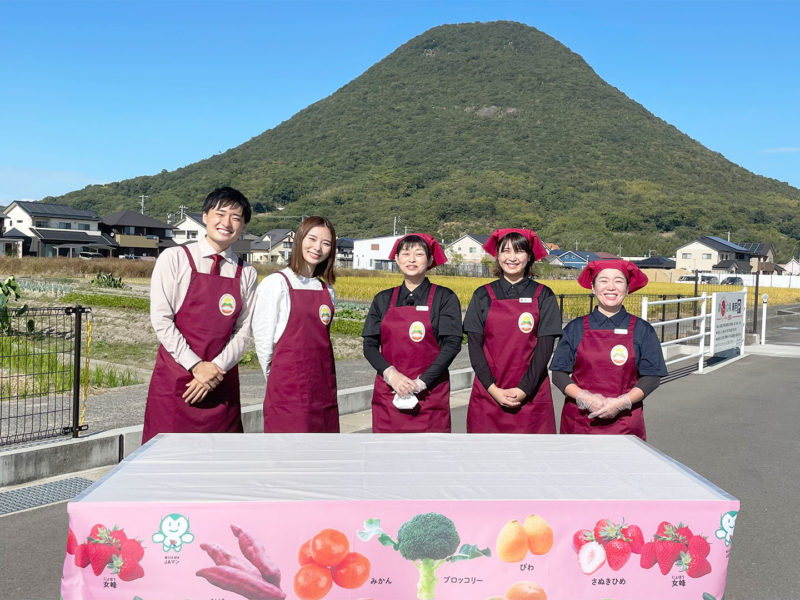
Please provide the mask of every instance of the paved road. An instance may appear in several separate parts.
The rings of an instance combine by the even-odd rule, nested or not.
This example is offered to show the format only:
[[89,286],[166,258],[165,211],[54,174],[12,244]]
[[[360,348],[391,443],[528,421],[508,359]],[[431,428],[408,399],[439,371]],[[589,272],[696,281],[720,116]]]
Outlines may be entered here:
[[[794,543],[798,520],[796,506],[800,493],[800,438],[795,427],[800,420],[800,379],[797,374],[800,363],[800,329],[788,329],[800,323],[782,325],[768,332],[767,341],[780,340],[784,348],[767,347],[767,355],[751,354],[701,375],[692,374],[668,380],[647,401],[648,442],[707,478],[739,499],[742,504],[729,566],[727,600],[797,600],[800,596],[800,586],[791,574],[797,572]],[[58,596],[67,522],[65,502],[0,518],[0,600],[55,600]],[[458,393],[460,406],[454,409],[454,425],[462,432],[466,416],[463,402],[467,392]]]

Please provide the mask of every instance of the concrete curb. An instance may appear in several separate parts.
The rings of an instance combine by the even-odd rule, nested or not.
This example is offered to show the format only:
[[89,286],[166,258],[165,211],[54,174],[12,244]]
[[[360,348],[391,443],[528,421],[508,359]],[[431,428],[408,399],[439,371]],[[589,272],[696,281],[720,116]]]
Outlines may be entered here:
[[[80,437],[0,452],[0,488],[80,471],[115,465],[141,446],[142,425],[104,431]],[[366,411],[371,407],[372,385],[346,389],[338,391],[338,401],[341,416]],[[263,407],[260,403],[241,407],[245,433],[259,433],[263,431]],[[450,372],[451,391],[466,389],[472,386],[473,369],[467,368]]]

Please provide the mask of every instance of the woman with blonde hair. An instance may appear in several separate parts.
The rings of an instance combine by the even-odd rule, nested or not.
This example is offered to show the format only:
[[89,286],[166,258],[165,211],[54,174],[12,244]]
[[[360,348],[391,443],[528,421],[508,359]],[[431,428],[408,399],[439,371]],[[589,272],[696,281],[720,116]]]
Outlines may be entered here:
[[265,278],[257,288],[252,327],[257,355],[267,382],[264,404],[264,432],[339,432],[336,378],[329,330],[334,314],[334,296],[336,237],[333,225],[325,217],[313,216],[303,221],[296,231],[288,267]]

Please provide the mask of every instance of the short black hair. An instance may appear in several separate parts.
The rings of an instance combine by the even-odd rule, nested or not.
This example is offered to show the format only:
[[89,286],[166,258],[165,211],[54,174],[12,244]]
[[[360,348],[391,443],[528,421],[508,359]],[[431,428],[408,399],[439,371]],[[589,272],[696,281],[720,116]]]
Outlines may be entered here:
[[245,223],[249,223],[252,213],[249,201],[242,193],[233,188],[225,186],[214,190],[205,198],[202,209],[202,213],[208,213],[213,209],[219,207],[224,207],[232,205],[240,206],[242,209],[242,213]]
[[503,272],[499,262],[499,254],[506,244],[510,244],[512,249],[516,252],[523,252],[528,253],[530,257],[525,267],[523,275],[526,278],[530,276],[535,259],[532,247],[528,239],[519,233],[515,232],[510,232],[498,241],[497,246],[497,254],[493,271],[494,277],[503,278]]
[[427,260],[431,259],[431,251],[426,241],[421,236],[413,234],[410,234],[401,239],[396,250],[396,254],[399,254],[403,249],[420,246],[425,250]]

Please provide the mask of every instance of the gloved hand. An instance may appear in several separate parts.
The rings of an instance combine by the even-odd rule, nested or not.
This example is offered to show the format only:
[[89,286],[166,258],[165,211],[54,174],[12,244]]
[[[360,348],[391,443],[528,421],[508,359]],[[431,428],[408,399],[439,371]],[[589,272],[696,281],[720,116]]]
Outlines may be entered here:
[[632,403],[628,392],[616,398],[606,398],[604,404],[601,408],[593,410],[593,412],[589,414],[589,418],[593,418],[612,419],[624,410],[630,410],[632,406]]
[[400,397],[407,397],[416,392],[416,386],[414,381],[399,372],[394,366],[391,366],[384,370],[383,379]]
[[415,393],[419,393],[427,389],[427,386],[424,381],[422,381],[419,377],[414,380],[415,387],[416,385]]
[[576,395],[575,399],[578,406],[581,410],[588,410],[591,412],[601,409],[605,403],[606,399],[602,395],[593,393],[587,390],[583,389]]

